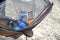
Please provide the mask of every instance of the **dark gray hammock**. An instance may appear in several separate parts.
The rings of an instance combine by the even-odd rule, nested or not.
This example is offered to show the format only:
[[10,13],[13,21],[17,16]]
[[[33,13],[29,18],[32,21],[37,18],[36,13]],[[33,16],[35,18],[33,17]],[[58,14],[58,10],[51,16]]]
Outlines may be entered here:
[[[6,26],[2,25],[9,20],[9,18],[1,17],[0,18],[0,35],[3,35],[7,37],[11,37],[15,38],[15,39],[24,34],[28,37],[32,37],[33,35],[33,31],[32,30],[35,26],[36,28],[36,24],[37,26],[45,17],[52,9],[53,3],[50,3],[50,1],[48,1],[49,3],[48,4],[39,14],[33,21],[29,26],[28,24],[28,27],[24,29],[17,31],[7,30],[3,28]],[[17,25],[16,20],[12,20],[12,19],[10,20],[14,21],[15,25],[16,23]],[[46,1],[45,0],[45,2],[46,2]],[[1,25],[1,23],[2,23],[2,24]]]

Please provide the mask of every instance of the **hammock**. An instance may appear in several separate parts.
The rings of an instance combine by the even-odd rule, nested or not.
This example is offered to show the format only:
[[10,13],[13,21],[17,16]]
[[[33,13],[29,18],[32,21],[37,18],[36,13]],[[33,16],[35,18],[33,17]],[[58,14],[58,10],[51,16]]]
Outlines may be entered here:
[[[7,37],[11,37],[16,39],[22,35],[24,34],[24,35],[28,37],[32,37],[33,35],[33,31],[32,30],[35,26],[36,28],[36,24],[37,26],[45,17],[51,10],[53,5],[53,3],[48,2],[50,3],[46,6],[45,7],[39,14],[34,20],[33,18],[33,22],[29,25],[28,26],[27,28],[17,31],[7,30],[3,28],[5,27],[7,20],[8,22],[9,18],[0,17],[0,35],[6,36]],[[12,19],[10,20],[14,21],[14,25],[18,24],[16,23],[17,21]]]

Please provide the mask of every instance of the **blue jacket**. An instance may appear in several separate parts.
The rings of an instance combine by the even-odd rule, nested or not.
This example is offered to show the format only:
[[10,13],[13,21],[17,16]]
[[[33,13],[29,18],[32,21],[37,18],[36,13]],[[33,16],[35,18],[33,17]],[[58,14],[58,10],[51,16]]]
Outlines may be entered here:
[[17,22],[17,26],[14,27],[15,32],[16,31],[26,28],[28,25],[27,23],[22,20],[24,17],[27,17],[27,14],[26,13],[22,13],[20,16],[18,21],[17,20],[18,24]]
[[22,20],[18,20],[17,22],[18,22],[17,26],[14,27],[14,30],[17,31],[25,28],[29,25],[27,23]]

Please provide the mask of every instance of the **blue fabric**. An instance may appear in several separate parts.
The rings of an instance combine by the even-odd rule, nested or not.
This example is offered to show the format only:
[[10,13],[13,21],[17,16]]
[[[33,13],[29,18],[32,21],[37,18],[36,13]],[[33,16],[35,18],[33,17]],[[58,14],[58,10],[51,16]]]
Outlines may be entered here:
[[21,28],[17,26],[15,26],[13,27],[15,31],[21,30]]
[[18,25],[14,27],[15,32],[16,31],[26,28],[28,24],[22,20],[18,20],[17,23],[18,21]]
[[18,22],[17,26],[14,27],[15,32],[16,31],[26,28],[28,24],[25,22],[23,20],[24,17],[27,17],[27,14],[26,13],[22,13],[19,18],[20,19],[16,21]]
[[19,20],[24,19],[22,18],[27,17],[27,14],[26,13],[22,13],[19,18]]

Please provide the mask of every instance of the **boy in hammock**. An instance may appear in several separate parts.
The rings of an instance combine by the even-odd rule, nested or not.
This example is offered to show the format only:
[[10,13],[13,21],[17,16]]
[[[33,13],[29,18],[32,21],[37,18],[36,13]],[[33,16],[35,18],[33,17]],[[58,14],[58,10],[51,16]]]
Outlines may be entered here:
[[26,28],[28,25],[27,21],[28,19],[28,18],[26,13],[22,13],[20,16],[18,21],[17,22],[17,26],[15,26],[14,25],[13,30],[16,31]]
[[28,25],[27,21],[28,19],[27,14],[24,12],[20,15],[19,20],[17,20],[17,26],[13,26],[13,21],[8,21],[7,24],[6,29],[10,29],[9,26],[10,25],[12,25],[12,30],[17,31],[18,31],[27,27]]

